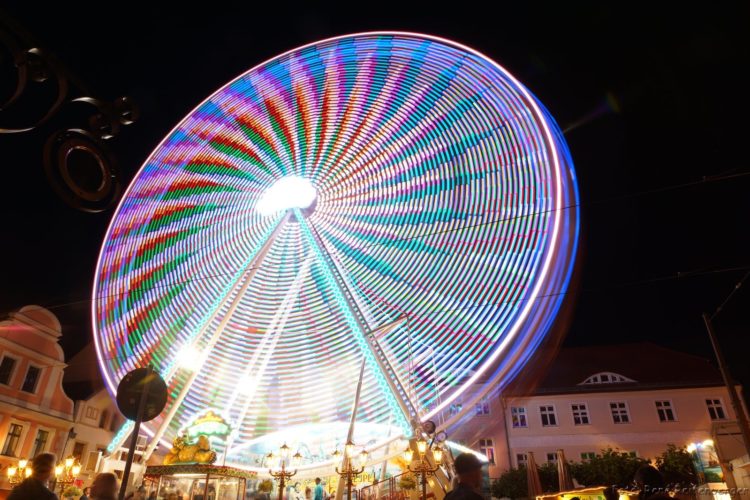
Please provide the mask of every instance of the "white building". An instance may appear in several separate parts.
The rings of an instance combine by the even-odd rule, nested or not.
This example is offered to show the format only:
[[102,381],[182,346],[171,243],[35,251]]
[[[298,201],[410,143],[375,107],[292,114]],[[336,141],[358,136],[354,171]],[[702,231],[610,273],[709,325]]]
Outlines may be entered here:
[[650,343],[624,345],[562,349],[545,370],[526,370],[516,385],[500,397],[490,399],[472,410],[472,415],[450,433],[452,438],[486,454],[491,461],[490,476],[497,477],[505,470],[525,463],[530,451],[538,463],[555,460],[555,451],[562,448],[568,460],[583,460],[608,447],[652,459],[665,450],[669,443],[682,446],[714,438],[715,426],[735,419],[728,394],[718,371],[705,359],[659,347]]

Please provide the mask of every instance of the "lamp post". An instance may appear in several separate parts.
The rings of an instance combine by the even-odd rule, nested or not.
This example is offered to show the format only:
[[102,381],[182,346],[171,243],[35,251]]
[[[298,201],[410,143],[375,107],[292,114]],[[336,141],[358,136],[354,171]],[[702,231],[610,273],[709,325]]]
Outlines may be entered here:
[[[337,465],[335,468],[336,473],[346,481],[347,491],[347,500],[351,500],[351,496],[354,479],[355,477],[363,472],[369,456],[368,452],[364,449],[359,456],[359,463],[360,467],[356,468],[353,464],[353,455],[355,450],[355,446],[353,442],[350,441],[345,444],[344,452],[340,469]],[[337,450],[333,455],[337,459],[340,454]]]
[[[269,453],[266,458],[268,463],[270,464],[269,473],[273,478],[279,481],[279,500],[283,500],[283,494],[285,482],[292,478],[297,472],[296,467],[300,462],[302,457],[299,452],[295,453],[290,459],[290,454],[291,450],[286,444],[282,444],[278,458],[274,453]],[[289,463],[296,468],[292,471],[285,469]],[[274,470],[274,465],[277,465],[278,469]]]
[[81,466],[73,456],[67,458],[62,462],[59,463],[55,468],[55,477],[56,483],[60,484],[61,492],[67,484],[71,484],[76,480],[81,471]]
[[422,494],[422,500],[426,500],[426,490],[428,477],[433,476],[435,472],[439,469],[442,462],[443,450],[438,447],[430,449],[435,465],[430,464],[427,456],[428,448],[428,442],[421,438],[417,440],[417,450],[419,455],[417,464],[413,463],[414,454],[412,448],[407,448],[404,452],[403,457],[407,464],[408,470],[420,477]]
[[16,466],[9,466],[7,469],[7,476],[9,481],[11,485],[16,485],[32,475],[32,469],[29,464],[29,461],[25,459],[20,459]]

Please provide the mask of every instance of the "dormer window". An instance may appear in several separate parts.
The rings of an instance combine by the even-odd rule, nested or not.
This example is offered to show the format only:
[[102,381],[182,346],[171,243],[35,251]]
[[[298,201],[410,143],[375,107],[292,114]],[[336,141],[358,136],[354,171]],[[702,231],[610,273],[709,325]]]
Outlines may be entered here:
[[619,374],[611,372],[599,372],[587,378],[582,382],[577,385],[611,384],[614,383],[631,383],[636,381],[629,378]]

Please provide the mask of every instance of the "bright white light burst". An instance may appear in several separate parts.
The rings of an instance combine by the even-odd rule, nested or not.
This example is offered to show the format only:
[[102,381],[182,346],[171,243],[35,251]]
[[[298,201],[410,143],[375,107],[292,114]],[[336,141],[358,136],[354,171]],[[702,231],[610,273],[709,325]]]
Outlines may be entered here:
[[316,191],[311,182],[304,178],[297,176],[288,176],[279,179],[264,191],[257,204],[256,209],[261,215],[265,216],[270,215],[279,211],[297,208],[304,210],[312,205],[316,197]]

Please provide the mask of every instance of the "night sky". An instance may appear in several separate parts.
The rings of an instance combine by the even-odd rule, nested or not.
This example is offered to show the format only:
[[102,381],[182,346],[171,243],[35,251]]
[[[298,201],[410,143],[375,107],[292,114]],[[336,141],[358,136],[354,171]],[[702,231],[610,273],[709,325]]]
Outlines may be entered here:
[[[750,269],[750,163],[746,158],[748,102],[748,3],[663,6],[617,2],[612,4],[557,2],[547,4],[498,3],[494,12],[459,1],[449,8],[439,1],[419,8],[371,2],[369,13],[328,6],[296,8],[285,2],[268,2],[275,10],[259,10],[251,1],[230,7],[213,1],[205,12],[186,6],[140,8],[128,5],[119,10],[69,3],[16,2],[5,7],[11,16],[66,65],[92,95],[107,99],[131,95],[141,107],[140,120],[111,142],[125,186],[153,148],[183,116],[218,87],[253,66],[283,51],[326,37],[366,30],[407,30],[443,36],[476,48],[509,69],[545,104],[565,131],[578,174],[582,208],[582,237],[580,257],[580,286],[566,346],[650,340],[666,347],[712,356],[701,318],[702,311],[714,311]],[[95,214],[79,212],[65,204],[52,190],[42,170],[42,145],[57,123],[35,132],[16,136],[0,135],[2,156],[0,316],[32,302],[52,309],[63,321],[63,345],[69,357],[92,338],[89,316],[92,279],[100,244],[112,211]],[[735,376],[750,385],[748,326],[750,322],[750,278],[715,321]]]

